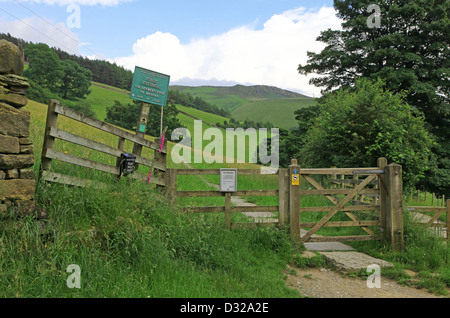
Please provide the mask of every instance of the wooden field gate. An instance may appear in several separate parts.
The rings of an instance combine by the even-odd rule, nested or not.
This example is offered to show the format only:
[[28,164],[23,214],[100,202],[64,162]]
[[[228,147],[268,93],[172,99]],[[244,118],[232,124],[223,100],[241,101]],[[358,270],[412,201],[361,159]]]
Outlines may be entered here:
[[[225,197],[225,206],[213,207],[182,207],[183,210],[193,213],[225,213],[225,222],[227,227],[258,226],[274,225],[289,228],[292,238],[298,242],[361,241],[387,239],[392,245],[394,250],[401,250],[403,246],[402,183],[402,173],[401,166],[396,164],[387,165],[386,158],[379,158],[377,167],[369,168],[301,169],[294,158],[288,169],[278,169],[278,189],[270,190],[260,190],[238,191],[233,193],[216,191],[177,191],[177,175],[216,175],[220,174],[220,169],[169,169],[166,174],[167,194],[170,200],[175,201],[180,197]],[[365,176],[365,179],[358,179],[358,183],[353,189],[326,189],[311,176],[316,175],[338,175]],[[231,214],[238,212],[275,212],[278,211],[278,219],[270,222],[231,224]],[[231,206],[231,196],[278,196],[278,206]],[[315,236],[316,231],[324,227],[342,227],[351,226],[361,227],[367,235],[351,236]],[[334,206],[314,207],[301,207],[301,198],[308,195],[324,195]],[[378,204],[349,205],[356,195],[378,194]],[[305,212],[326,212],[326,216],[316,223],[301,223],[301,215]],[[360,220],[354,215],[354,211],[374,211],[378,216],[377,220],[366,221]],[[330,222],[330,219],[341,210],[351,221]],[[253,175],[262,174],[259,169],[238,169],[238,175]],[[301,183],[296,180],[305,180],[315,189],[301,189]],[[379,227],[381,233],[376,233],[368,227]],[[338,200],[337,195],[346,195],[342,200]],[[303,236],[301,229],[308,229]],[[378,187],[365,188],[370,185]]]
[[[51,166],[52,160],[56,160],[120,176],[120,158],[124,150],[125,141],[127,140],[134,143],[133,152],[136,157],[136,163],[153,169],[153,174],[150,181],[158,186],[165,187],[165,177],[167,154],[166,140],[161,148],[158,139],[153,142],[112,125],[84,115],[69,108],[61,106],[58,100],[52,100],[49,102],[39,177],[48,182],[58,183],[75,186],[96,186],[101,185],[101,182],[87,180],[57,173],[51,171]],[[58,119],[59,116],[63,116],[118,137],[117,147],[112,147],[96,141],[70,133],[57,127]],[[55,139],[58,139],[88,148],[117,158],[115,166],[110,165],[103,163],[61,152],[54,149]],[[152,160],[142,157],[141,152],[144,147],[154,150],[154,159]],[[146,181],[148,176],[135,172],[129,176],[134,179]]]

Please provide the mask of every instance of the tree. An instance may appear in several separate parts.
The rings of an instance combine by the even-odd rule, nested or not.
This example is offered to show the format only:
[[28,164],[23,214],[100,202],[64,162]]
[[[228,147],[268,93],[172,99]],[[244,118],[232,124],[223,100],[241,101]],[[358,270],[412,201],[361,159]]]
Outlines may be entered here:
[[433,144],[432,138],[426,129],[423,114],[418,110],[405,102],[405,94],[399,93],[393,93],[384,88],[385,83],[381,81],[373,82],[366,79],[356,81],[356,86],[353,90],[340,89],[322,99],[317,116],[313,121],[305,136],[307,141],[297,156],[302,165],[314,167],[328,167],[332,166],[347,167],[371,167],[376,166],[378,157],[386,157],[389,162],[394,162],[402,165],[405,188],[412,188],[424,174],[430,162],[430,149]]
[[[344,20],[342,25],[343,30],[326,30],[316,39],[327,45],[320,53],[308,52],[308,60],[306,65],[299,65],[298,70],[301,74],[315,73],[323,76],[311,78],[310,83],[324,88],[323,92],[326,93],[342,87],[354,87],[357,78],[383,79],[387,88],[393,92],[407,91],[405,97],[407,102],[424,113],[428,128],[437,142],[433,149],[436,156],[435,164],[427,173],[427,178],[423,179],[422,186],[431,191],[436,191],[442,194],[450,195],[450,130],[450,110],[449,97],[450,83],[448,76],[450,69],[450,48],[449,44],[450,34],[450,2],[446,0],[418,0],[414,1],[404,0],[335,0],[334,4],[338,17]],[[377,4],[381,11],[380,25],[374,28],[369,22],[373,13],[367,11],[370,4]]]
[[61,96],[65,99],[72,97],[85,98],[86,95],[90,94],[90,89],[92,77],[92,72],[82,67],[75,62],[70,60],[62,60],[61,64],[64,74],[61,80],[60,90]]
[[25,75],[33,85],[32,90],[26,95],[31,99],[47,103],[49,98],[59,98],[60,95],[63,99],[74,98],[83,98],[90,93],[89,86],[90,88],[92,77],[92,73],[88,70],[82,67],[74,61],[70,60],[66,60],[60,61],[58,55],[44,43],[35,44],[29,43],[26,48],[25,53],[30,60],[28,68],[24,73],[24,77]]
[[[105,120],[106,122],[131,130],[135,130],[138,122],[142,103],[135,101],[131,104],[123,105],[119,101],[115,101],[114,106],[107,108],[107,116]],[[165,129],[167,126],[166,136],[171,136],[173,129],[184,127],[177,117],[179,113],[176,107],[170,103],[164,107],[163,126]],[[161,106],[155,105],[151,105],[146,132],[148,134],[156,137],[160,136],[161,116]]]
[[38,84],[42,87],[50,90],[51,92],[56,93],[64,73],[59,59],[56,53],[45,44],[42,43],[36,44],[31,43],[26,46],[25,53],[29,60],[29,66],[23,75],[32,81]]
[[93,110],[91,104],[88,103],[84,101],[77,101],[79,102],[65,103],[63,106],[71,108],[74,110],[83,114],[90,117],[95,118],[97,117],[95,112]]

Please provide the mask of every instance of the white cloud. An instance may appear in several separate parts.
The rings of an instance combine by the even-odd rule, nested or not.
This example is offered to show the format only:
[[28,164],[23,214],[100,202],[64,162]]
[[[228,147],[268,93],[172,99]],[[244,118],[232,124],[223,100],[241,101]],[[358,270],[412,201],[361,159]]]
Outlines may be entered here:
[[45,43],[51,47],[57,47],[65,51],[70,54],[75,54],[79,55],[80,49],[80,42],[78,36],[74,33],[63,23],[51,23],[35,17],[25,18],[20,20],[8,21],[0,21],[0,30],[7,30],[12,36],[23,39],[23,40],[36,43]]
[[[74,4],[88,6],[94,6],[98,5],[107,6],[116,6],[122,3],[126,3],[134,1],[135,0],[25,0],[24,2],[43,4],[54,5],[66,6],[67,5]],[[0,0],[0,2],[6,2],[11,0]]]
[[307,51],[319,52],[325,45],[316,41],[321,31],[329,28],[340,29],[341,21],[336,17],[334,8],[324,7],[319,10],[313,11],[307,11],[302,8],[287,11],[281,14],[272,16],[264,25],[262,29],[256,29],[250,26],[239,27],[222,34],[203,39],[194,39],[183,45],[175,35],[168,33],[157,32],[140,39],[133,46],[133,55],[114,59],[116,63],[134,71],[135,65],[171,75],[171,82],[199,80],[206,80],[238,82],[245,84],[260,84],[277,86],[282,88],[296,90],[309,95],[320,96],[320,89],[308,84],[309,77],[301,76],[297,70],[298,65],[306,63],[307,59]]

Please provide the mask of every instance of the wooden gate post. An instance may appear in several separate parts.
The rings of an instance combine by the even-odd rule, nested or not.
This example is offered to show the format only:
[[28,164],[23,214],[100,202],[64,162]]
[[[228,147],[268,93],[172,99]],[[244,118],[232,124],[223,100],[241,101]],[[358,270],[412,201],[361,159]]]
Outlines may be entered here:
[[[145,118],[148,120],[150,109],[150,104],[146,103],[142,103],[141,105],[141,109],[138,122],[137,121],[136,136],[143,138],[145,138],[145,130],[144,132],[140,131],[141,118]],[[133,147],[132,153],[137,156],[141,156],[142,149],[142,145],[135,143]],[[136,164],[135,163],[136,171],[140,165]],[[145,127],[147,126],[147,123],[144,123]]]
[[288,169],[279,169],[278,173],[279,175],[279,213],[279,224],[281,228],[286,228],[289,224],[289,188],[290,190],[289,183],[289,173]]
[[[157,150],[154,151],[154,163],[158,163],[159,165],[163,166],[164,170],[161,170],[155,167],[153,171],[154,171],[154,177],[157,178],[161,178],[164,182],[165,186],[157,185],[156,188],[162,190],[163,190],[163,188],[167,186],[166,182],[165,182],[166,179],[165,172],[167,168],[167,138],[164,138],[164,141],[161,153]],[[161,143],[161,139],[162,137],[161,137],[155,140],[159,146]]]
[[379,187],[379,196],[380,214],[380,218],[381,228],[384,232],[386,229],[386,197],[388,192],[387,190],[386,173],[387,159],[385,158],[379,158],[377,162],[377,165],[380,170],[385,170],[385,174],[381,174],[377,177],[379,177],[378,183],[379,181],[378,189]]
[[41,162],[39,174],[39,179],[41,179],[44,171],[50,171],[52,159],[47,157],[46,152],[47,154],[47,149],[53,149],[55,141],[54,137],[50,136],[50,128],[57,128],[58,113],[54,112],[58,104],[59,106],[59,100],[51,99],[48,106],[46,125],[45,132]]
[[292,159],[291,164],[289,167],[289,217],[290,231],[291,237],[294,242],[300,242],[301,237],[300,234],[300,167],[298,164],[297,159]]
[[402,166],[394,163],[385,166],[385,175],[387,191],[386,200],[386,219],[385,238],[391,243],[393,251],[400,251],[404,248],[403,225],[403,203],[402,180]]

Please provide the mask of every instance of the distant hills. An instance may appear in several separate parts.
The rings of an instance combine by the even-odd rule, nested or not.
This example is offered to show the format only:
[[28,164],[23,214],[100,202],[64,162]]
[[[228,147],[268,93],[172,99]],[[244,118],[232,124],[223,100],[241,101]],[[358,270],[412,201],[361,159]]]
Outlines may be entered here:
[[189,86],[171,85],[170,89],[191,93],[194,97],[198,96],[210,103],[229,110],[234,118],[242,121],[247,120],[252,120],[256,122],[265,122],[269,121],[278,127],[288,129],[297,126],[294,113],[297,109],[314,104],[314,99],[301,94],[271,86],[259,85],[251,86],[237,85],[229,87],[221,86],[201,86],[193,87]]
[[198,96],[204,99],[208,102],[215,104],[220,107],[233,111],[238,107],[252,101],[256,101],[276,99],[297,98],[309,98],[301,94],[271,86],[262,85],[248,86],[241,85],[229,86],[196,86],[196,87],[176,85],[172,85],[169,89],[177,90],[190,93],[194,96]]

